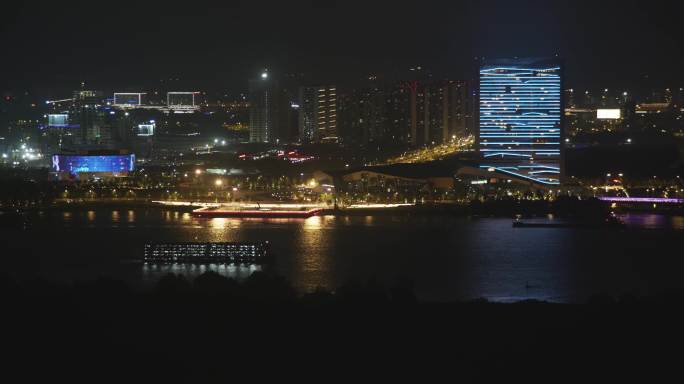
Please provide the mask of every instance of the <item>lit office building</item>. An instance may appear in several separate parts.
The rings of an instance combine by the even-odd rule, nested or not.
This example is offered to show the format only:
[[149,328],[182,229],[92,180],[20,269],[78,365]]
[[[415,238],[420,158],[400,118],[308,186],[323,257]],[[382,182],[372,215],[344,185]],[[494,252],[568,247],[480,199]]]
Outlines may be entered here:
[[52,166],[53,176],[57,179],[64,179],[74,176],[80,179],[94,177],[107,178],[112,177],[125,176],[130,172],[134,171],[135,167],[135,156],[132,154],[127,154],[112,152],[96,152],[77,155],[68,155],[58,154],[52,156]]
[[480,124],[478,145],[483,161],[482,168],[524,179],[540,184],[553,185],[560,184],[563,173],[562,148],[563,131],[562,116],[562,99],[561,95],[562,75],[561,66],[557,60],[547,59],[488,60],[480,66],[479,87],[479,116]]

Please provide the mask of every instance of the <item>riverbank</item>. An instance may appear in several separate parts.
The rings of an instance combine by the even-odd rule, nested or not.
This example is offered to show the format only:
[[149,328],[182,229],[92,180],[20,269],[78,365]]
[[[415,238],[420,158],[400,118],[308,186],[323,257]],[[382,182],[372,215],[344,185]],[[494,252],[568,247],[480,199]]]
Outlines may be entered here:
[[[684,208],[679,205],[653,204],[625,204],[613,205],[593,199],[587,200],[560,199],[555,201],[531,201],[503,200],[463,203],[375,204],[357,204],[350,207],[340,207],[336,208],[321,206],[319,215],[350,216],[426,215],[471,216],[514,217],[518,215],[529,216],[542,216],[551,214],[558,217],[579,216],[607,216],[610,212],[621,213],[655,213],[667,215],[684,215]],[[219,207],[222,203],[163,201],[144,199],[110,198],[112,199],[61,199],[48,203],[19,208],[13,207],[1,207],[0,212],[25,212],[78,210],[85,211],[103,209],[121,210],[145,208],[150,209],[168,209],[180,212],[191,212],[202,207],[212,206]],[[249,206],[275,204],[289,204],[281,202],[248,202],[243,204]],[[230,205],[235,203],[224,203]]]

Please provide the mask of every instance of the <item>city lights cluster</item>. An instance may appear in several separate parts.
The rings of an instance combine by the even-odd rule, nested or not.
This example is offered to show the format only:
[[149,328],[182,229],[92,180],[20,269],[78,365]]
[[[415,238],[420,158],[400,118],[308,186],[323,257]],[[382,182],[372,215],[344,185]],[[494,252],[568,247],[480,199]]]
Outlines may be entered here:
[[461,137],[453,136],[451,140],[446,143],[419,149],[408,151],[398,156],[389,158],[385,161],[376,163],[369,163],[368,165],[410,164],[430,162],[442,159],[463,152],[471,150],[475,141],[474,136],[469,135]]
[[25,143],[21,143],[20,147],[12,149],[9,153],[1,153],[1,159],[2,163],[11,162],[12,165],[16,166],[22,164],[22,163],[27,164],[31,162],[43,160],[43,155],[39,149],[33,148],[29,146]]

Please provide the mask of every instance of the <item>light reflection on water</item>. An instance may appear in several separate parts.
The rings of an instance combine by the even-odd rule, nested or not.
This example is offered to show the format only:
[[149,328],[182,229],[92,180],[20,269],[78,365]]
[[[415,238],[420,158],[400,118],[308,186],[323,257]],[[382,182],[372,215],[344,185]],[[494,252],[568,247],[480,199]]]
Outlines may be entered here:
[[673,217],[672,218],[672,227],[675,229],[680,230],[684,230],[684,216],[675,216]]
[[261,271],[262,267],[258,265],[241,265],[211,264],[207,265],[185,264],[157,265],[143,264],[142,269],[142,278],[147,283],[153,283],[157,281],[166,274],[176,274],[184,276],[186,279],[191,280],[208,271],[215,272],[224,277],[241,281],[247,278],[253,273],[257,271]]
[[673,216],[656,214],[622,214],[618,216],[628,228],[643,229],[661,229],[684,230],[684,216],[677,215]]
[[[292,281],[296,282],[299,289],[305,291],[312,291],[319,287],[330,289],[336,288],[332,273],[331,254],[325,250],[335,246],[330,234],[334,229],[335,216],[314,216],[306,219],[292,218],[228,218],[194,219],[193,221],[202,232],[195,235],[193,241],[229,242],[252,241],[256,239],[250,235],[255,231],[267,230],[287,231],[291,233],[285,240],[286,244],[277,241],[269,252],[276,254],[276,259],[281,258],[287,253],[292,255],[290,262],[279,265],[287,269],[287,273]],[[271,240],[260,236],[258,240]]]
[[210,220],[210,226],[214,229],[225,229],[228,223],[228,219],[226,218],[214,218]]
[[330,236],[330,223],[334,221],[334,217],[330,216],[314,216],[306,219],[302,222],[295,224],[299,227],[296,232],[297,236],[293,243],[294,248],[293,250],[298,256],[294,261],[292,268],[292,280],[298,281],[301,289],[307,291],[312,291],[319,287],[332,290],[336,288],[334,282],[331,277],[331,267],[330,254],[320,249],[321,244],[331,248],[335,246],[334,240]]

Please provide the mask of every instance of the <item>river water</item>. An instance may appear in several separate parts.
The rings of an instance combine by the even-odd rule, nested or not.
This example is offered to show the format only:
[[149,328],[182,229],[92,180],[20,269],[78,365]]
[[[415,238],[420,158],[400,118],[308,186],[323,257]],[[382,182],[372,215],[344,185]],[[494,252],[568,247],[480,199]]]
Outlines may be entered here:
[[536,299],[563,302],[580,302],[595,294],[620,295],[624,294],[647,295],[683,290],[684,217],[649,214],[622,215],[627,229],[513,228],[510,218],[484,218],[416,215],[349,217],[322,216],[305,219],[197,219],[184,212],[163,209],[101,210],[87,211],[35,212],[30,217],[31,226],[25,230],[3,229],[0,239],[3,243],[4,273],[19,279],[45,278],[58,281],[90,280],[99,277],[122,279],[134,286],[149,287],[167,272],[181,273],[191,278],[210,268],[230,277],[242,279],[258,268],[254,266],[187,266],[161,267],[143,266],[140,261],[145,242],[180,242],[269,241],[275,258],[272,270],[286,277],[301,293],[321,287],[332,290],[351,281],[365,282],[374,279],[388,287],[402,279],[412,280],[418,297],[429,300],[466,300],[480,298],[501,301]]

